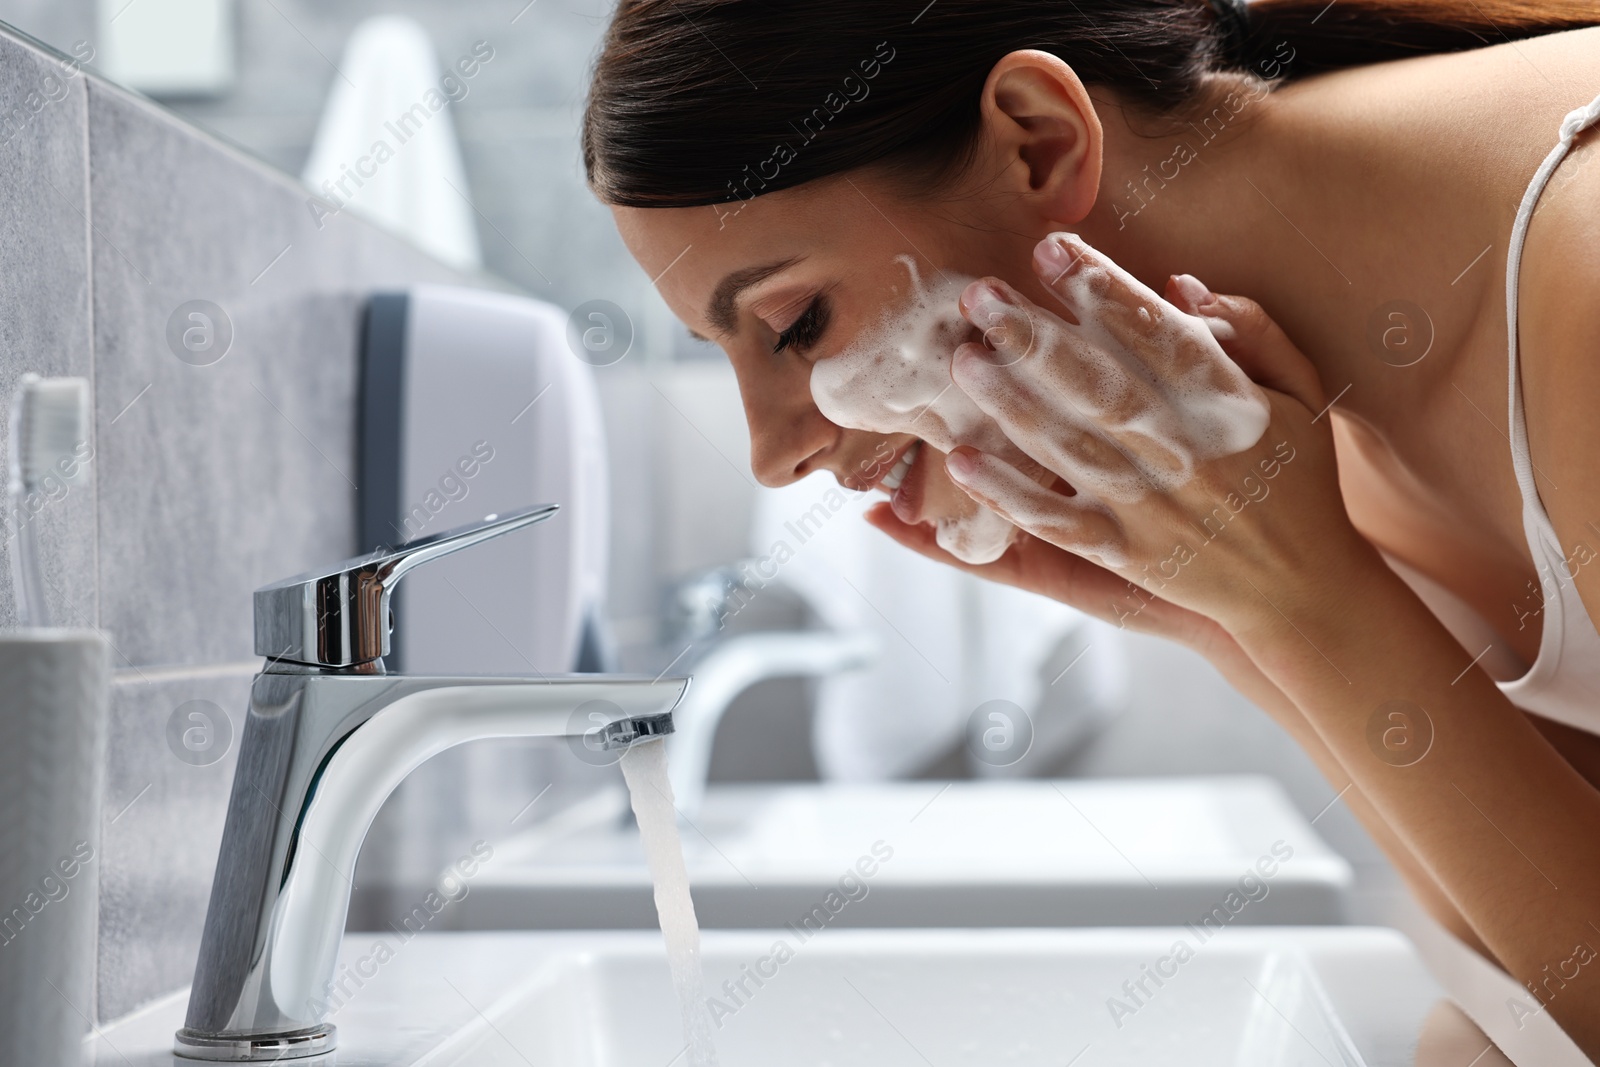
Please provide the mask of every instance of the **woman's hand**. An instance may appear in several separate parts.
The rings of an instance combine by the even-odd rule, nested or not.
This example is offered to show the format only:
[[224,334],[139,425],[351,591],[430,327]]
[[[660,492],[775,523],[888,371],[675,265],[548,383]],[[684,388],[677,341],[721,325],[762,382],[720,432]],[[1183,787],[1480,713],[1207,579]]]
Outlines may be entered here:
[[[1047,529],[1025,530],[1002,558],[989,564],[971,566],[938,547],[932,527],[902,523],[887,504],[878,504],[867,513],[867,520],[904,546],[934,560],[978,576],[1048,596],[1106,622],[1180,643],[1207,658],[1234,686],[1297,735],[1304,722],[1299,712],[1274,683],[1267,679],[1219,622],[1154,590],[1135,573],[1115,570],[1050,540]],[[1200,317],[1234,365],[1266,398],[1276,393],[1296,403],[1307,420],[1323,407],[1322,391],[1314,369],[1256,303],[1240,297],[1217,297],[1196,280],[1187,276],[1168,280],[1165,305],[1138,283],[1119,282],[1115,291],[1134,302],[1134,320],[1139,306],[1159,306],[1167,317],[1181,312]],[[970,309],[967,314],[1004,348],[1002,332],[1016,315],[1003,309],[981,319]],[[1049,506],[1071,507],[1072,498],[1053,492],[1039,497]],[[1269,493],[1278,480],[1257,469],[1249,474]],[[1048,286],[1063,272],[1046,264],[1040,275]],[[1028,316],[1049,314],[1022,302]],[[1153,569],[1164,585],[1176,580],[1161,577],[1158,562]],[[1292,471],[1304,456],[1299,454],[1287,464]],[[1270,423],[1264,442],[1275,441]],[[1281,475],[1284,461],[1275,457]]]
[[928,524],[909,525],[899,520],[888,503],[877,503],[866,514],[867,520],[899,543],[931,559],[975,575],[1050,597],[1106,622],[1180,643],[1206,658],[1238,690],[1292,733],[1302,734],[1303,718],[1285,694],[1260,671],[1230,634],[1214,620],[1149,593],[1106,568],[1024,532],[999,560],[986,564],[966,564],[938,546],[934,529]]
[[[1162,601],[1215,621],[1231,633],[1336,595],[1342,575],[1377,558],[1344,513],[1323,396],[1315,371],[1277,326],[1250,300],[1215,297],[1193,278],[1177,279],[1168,287],[1180,310],[1071,234],[1053,234],[1037,245],[1033,265],[1041,283],[1061,301],[1066,318],[1039,307],[996,278],[973,283],[962,296],[963,314],[984,333],[984,344],[963,344],[952,363],[953,379],[1027,455],[1060,478],[1054,486],[1042,485],[1002,459],[963,447],[949,454],[946,470],[969,494],[1036,538],[1098,565],[1105,577],[1054,560],[1051,579],[1078,586],[1116,576],[1139,587],[1125,608],[1168,615],[1155,625],[1194,629],[1197,622],[1154,605]],[[1043,549],[1020,547],[995,565],[1033,583]]]
[[[940,548],[931,525],[902,523],[887,503],[876,504],[865,514],[868,521],[902,545],[928,558],[991,581],[1010,585],[1057,600],[1105,622],[1179,643],[1205,657],[1234,687],[1297,736],[1305,734],[1304,718],[1278,687],[1261,672],[1227,631],[1215,620],[1158,595],[1094,561],[1024,531],[1000,559],[990,564],[970,565]],[[1167,300],[1192,314],[1204,305],[1207,326],[1222,342],[1229,357],[1253,380],[1268,389],[1321,397],[1315,373],[1258,305],[1242,298],[1214,296],[1192,279],[1174,279],[1167,284]]]

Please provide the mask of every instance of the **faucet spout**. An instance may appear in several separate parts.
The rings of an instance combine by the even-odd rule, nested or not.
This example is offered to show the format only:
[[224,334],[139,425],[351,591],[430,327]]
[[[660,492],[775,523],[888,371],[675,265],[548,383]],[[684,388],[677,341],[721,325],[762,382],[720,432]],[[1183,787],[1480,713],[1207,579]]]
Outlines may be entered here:
[[255,679],[184,1030],[175,1037],[177,1055],[206,1060],[266,1061],[322,1054],[335,1046],[334,1028],[325,1022],[359,849],[382,803],[416,766],[448,748],[473,740],[520,737],[564,738],[593,750],[622,747],[672,731],[672,713],[688,686],[687,679],[636,679],[607,676],[553,676],[541,679],[420,677],[287,668],[265,671]]

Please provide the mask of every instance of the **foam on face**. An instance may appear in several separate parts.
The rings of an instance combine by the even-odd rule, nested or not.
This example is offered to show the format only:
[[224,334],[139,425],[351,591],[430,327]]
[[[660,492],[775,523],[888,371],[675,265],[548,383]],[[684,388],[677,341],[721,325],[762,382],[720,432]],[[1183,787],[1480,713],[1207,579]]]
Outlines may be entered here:
[[[811,372],[810,389],[820,412],[838,426],[886,434],[911,433],[945,454],[961,444],[995,455],[1026,461],[993,420],[951,381],[950,368],[953,352],[973,331],[959,311],[959,295],[974,278],[947,273],[930,284],[925,284],[911,256],[899,256],[896,260],[906,267],[911,281],[911,299],[836,355],[818,361]],[[938,545],[968,563],[988,563],[1002,555],[1012,540],[1016,528],[992,510],[967,500],[960,514],[936,520]],[[916,462],[931,462],[925,452]]]
[[[911,276],[911,299],[836,355],[817,361],[809,385],[819,411],[836,425],[886,434],[910,433],[944,453],[969,445],[1040,481],[1054,471],[1074,486],[1074,508],[1111,515],[1106,502],[1132,502],[1152,491],[1171,491],[1191,481],[1200,464],[1248,450],[1260,440],[1270,422],[1270,407],[1262,393],[1225,353],[1204,322],[1169,305],[1117,265],[1082,245],[1073,270],[1052,286],[1080,323],[1001,306],[976,308],[980,321],[1010,323],[1010,335],[985,335],[999,352],[999,366],[983,374],[978,384],[957,388],[950,373],[954,350],[975,335],[959,308],[959,296],[974,278],[949,273],[926,285],[910,256],[897,257]],[[970,500],[958,515],[936,520],[938,545],[968,563],[989,563],[1005,552],[1017,530],[997,512]],[[1056,523],[1033,502],[1023,480],[1014,492],[988,498],[1031,529],[1047,529]],[[1124,564],[1127,547],[1119,538],[1073,548],[1114,568]],[[984,410],[997,411],[1007,430]],[[1006,336],[1022,343],[1007,349]]]

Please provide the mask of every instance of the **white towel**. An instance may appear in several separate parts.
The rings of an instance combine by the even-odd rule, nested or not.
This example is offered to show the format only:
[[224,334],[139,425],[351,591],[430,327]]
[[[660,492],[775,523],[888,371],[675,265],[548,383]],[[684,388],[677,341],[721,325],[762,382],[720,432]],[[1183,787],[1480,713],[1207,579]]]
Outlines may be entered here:
[[347,43],[302,178],[320,202],[312,206],[319,224],[347,207],[403,236],[451,266],[465,270],[479,268],[481,257],[463,165],[450,114],[452,91],[458,97],[469,83],[442,71],[432,43],[420,24],[399,15],[370,18],[357,26]]

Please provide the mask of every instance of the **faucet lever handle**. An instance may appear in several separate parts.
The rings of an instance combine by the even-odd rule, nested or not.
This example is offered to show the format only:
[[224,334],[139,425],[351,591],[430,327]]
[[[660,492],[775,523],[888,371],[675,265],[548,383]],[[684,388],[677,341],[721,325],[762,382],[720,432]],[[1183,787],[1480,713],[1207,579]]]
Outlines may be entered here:
[[414,567],[509,532],[548,519],[560,509],[554,504],[543,504],[500,515],[394,547],[381,547],[374,552],[264,586],[254,592],[255,651],[260,656],[318,667],[341,668],[357,666],[379,660],[390,651],[390,596],[396,582]]

